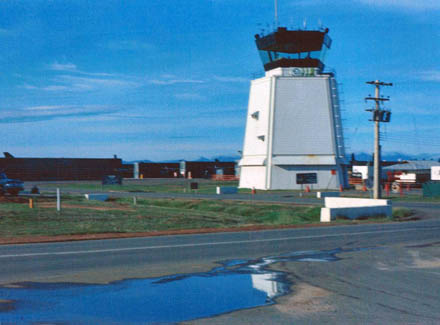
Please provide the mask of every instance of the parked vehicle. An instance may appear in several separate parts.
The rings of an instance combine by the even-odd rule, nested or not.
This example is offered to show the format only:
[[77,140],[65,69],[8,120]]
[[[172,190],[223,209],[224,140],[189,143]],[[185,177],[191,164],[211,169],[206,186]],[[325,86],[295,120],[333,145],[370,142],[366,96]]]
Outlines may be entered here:
[[13,195],[18,195],[19,192],[24,190],[24,185],[23,181],[15,179],[9,179],[6,174],[2,172],[1,174],[0,172],[0,195],[4,195],[6,193]]
[[395,171],[393,172],[388,170],[387,175],[387,181],[391,186],[391,190],[395,193],[400,192],[401,188],[405,187],[409,189],[410,188],[421,188],[423,184],[430,180],[430,175],[426,172],[413,172]]

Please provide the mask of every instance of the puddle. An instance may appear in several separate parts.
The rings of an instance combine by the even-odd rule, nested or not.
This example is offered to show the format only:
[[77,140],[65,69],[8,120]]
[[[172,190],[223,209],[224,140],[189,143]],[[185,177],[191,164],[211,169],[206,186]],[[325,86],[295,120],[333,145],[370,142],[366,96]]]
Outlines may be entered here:
[[206,273],[181,274],[158,278],[123,280],[105,284],[43,283],[26,282],[18,283],[16,287],[0,287],[0,323],[52,323],[63,324],[94,323],[169,323],[213,316],[237,310],[273,304],[276,297],[288,293],[290,285],[285,273],[268,270],[270,264],[286,261],[309,262],[333,262],[342,259],[336,254],[364,250],[372,248],[357,248],[355,249],[339,249],[324,251],[303,251],[252,260],[232,260],[219,263],[221,265]]

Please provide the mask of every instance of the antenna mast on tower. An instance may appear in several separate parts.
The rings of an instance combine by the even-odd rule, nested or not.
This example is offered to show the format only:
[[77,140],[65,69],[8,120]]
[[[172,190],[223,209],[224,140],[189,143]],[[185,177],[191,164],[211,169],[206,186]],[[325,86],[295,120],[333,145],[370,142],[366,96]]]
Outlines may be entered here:
[[278,1],[276,0],[274,0],[274,14],[275,18],[274,16],[275,22],[275,30],[278,26]]

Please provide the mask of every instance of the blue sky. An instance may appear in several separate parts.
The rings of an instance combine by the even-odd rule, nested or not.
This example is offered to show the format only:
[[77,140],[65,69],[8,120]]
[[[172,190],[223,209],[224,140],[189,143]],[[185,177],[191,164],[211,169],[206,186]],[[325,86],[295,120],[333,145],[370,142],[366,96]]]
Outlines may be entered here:
[[[263,74],[253,35],[273,28],[273,0],[98,0],[94,1],[68,0],[0,0],[0,135],[2,139],[2,151],[8,151],[18,157],[111,157],[116,154],[126,160],[146,159],[159,160],[235,155],[242,149],[250,79]],[[373,152],[373,126],[365,109],[369,107],[362,99],[375,90],[364,82],[377,79],[394,83],[393,87],[383,88],[383,93],[391,98],[392,122],[383,128],[383,152],[424,153],[440,153],[439,131],[440,73],[440,1],[384,0],[279,0],[279,25],[295,28],[304,27],[312,30],[322,25],[329,28],[333,43],[326,62],[327,67],[336,70],[338,82],[342,83],[343,114],[347,152]]]

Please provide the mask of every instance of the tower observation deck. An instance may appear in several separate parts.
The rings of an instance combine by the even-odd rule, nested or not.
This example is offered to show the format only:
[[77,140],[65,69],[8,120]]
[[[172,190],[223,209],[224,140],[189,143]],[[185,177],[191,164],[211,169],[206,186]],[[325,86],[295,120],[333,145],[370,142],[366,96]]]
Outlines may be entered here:
[[306,67],[323,69],[325,56],[328,49],[330,49],[332,41],[328,34],[328,29],[321,31],[289,30],[284,27],[279,27],[276,31],[265,36],[255,35],[255,40],[265,71],[271,70],[275,68],[296,67]]

